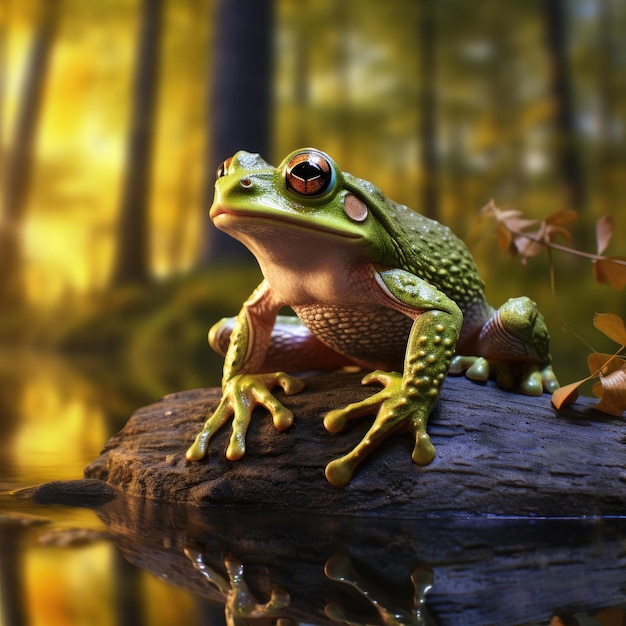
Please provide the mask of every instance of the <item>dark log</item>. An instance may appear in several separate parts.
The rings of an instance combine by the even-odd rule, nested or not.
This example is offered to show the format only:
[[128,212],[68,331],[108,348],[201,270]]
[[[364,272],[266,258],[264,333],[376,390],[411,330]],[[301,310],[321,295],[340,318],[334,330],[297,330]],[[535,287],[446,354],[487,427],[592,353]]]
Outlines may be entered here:
[[349,485],[339,490],[328,483],[324,475],[325,464],[350,450],[363,436],[372,419],[353,421],[342,434],[328,434],[321,423],[324,412],[372,394],[372,388],[360,386],[360,374],[335,374],[306,378],[306,389],[296,396],[275,395],[296,414],[294,425],[285,432],[277,432],[263,409],[254,413],[247,439],[248,453],[235,463],[224,458],[231,427],[229,423],[212,439],[208,457],[199,462],[187,462],[185,452],[220,397],[220,389],[200,389],[171,394],[156,403],[138,410],[120,433],[110,439],[100,457],[86,468],[85,477],[103,480],[119,492],[157,500],[193,504],[270,506],[274,509],[346,514],[374,513],[397,517],[490,515],[521,516],[589,516],[626,514],[626,429],[622,418],[608,416],[592,409],[593,400],[585,399],[557,413],[547,395],[537,398],[501,391],[491,384],[477,385],[463,378],[447,378],[440,403],[430,419],[429,431],[438,454],[433,462],[424,468],[411,463],[412,442],[408,433],[391,436],[360,468]]

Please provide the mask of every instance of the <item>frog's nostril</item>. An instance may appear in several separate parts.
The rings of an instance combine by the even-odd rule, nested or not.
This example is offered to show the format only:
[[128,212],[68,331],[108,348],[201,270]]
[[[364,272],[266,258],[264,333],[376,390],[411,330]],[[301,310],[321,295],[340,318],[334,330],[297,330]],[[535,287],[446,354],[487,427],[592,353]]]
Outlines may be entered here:
[[247,177],[243,178],[242,178],[240,182],[240,186],[244,188],[250,188],[253,184],[253,182],[251,178]]

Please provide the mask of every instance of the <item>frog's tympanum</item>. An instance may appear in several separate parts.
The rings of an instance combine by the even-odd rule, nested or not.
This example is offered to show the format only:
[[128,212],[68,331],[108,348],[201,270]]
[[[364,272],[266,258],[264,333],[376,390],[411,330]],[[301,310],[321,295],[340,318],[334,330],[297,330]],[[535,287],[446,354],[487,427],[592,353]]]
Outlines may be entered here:
[[[426,430],[427,419],[437,402],[446,373],[462,373],[479,382],[493,376],[501,387],[514,388],[534,396],[559,387],[550,364],[548,329],[534,302],[525,297],[511,299],[496,311],[486,301],[480,274],[466,246],[446,227],[386,198],[376,186],[340,170],[330,157],[317,149],[301,149],[289,155],[277,169],[258,156],[241,150],[222,164],[217,173],[215,198],[209,215],[217,227],[244,243],[255,256],[265,277],[235,318],[220,321],[208,334],[212,347],[225,355],[222,400],[186,454],[189,460],[198,460],[205,456],[211,437],[232,417],[232,433],[226,455],[232,461],[245,454],[245,437],[253,408],[259,404],[269,410],[278,431],[290,427],[294,415],[270,393],[275,386],[281,386],[287,395],[302,391],[303,382],[287,373],[355,366],[373,371],[364,377],[363,384],[378,382],[384,387],[365,400],[328,412],[323,423],[329,432],[340,432],[348,420],[368,415],[376,416],[369,431],[352,451],[326,465],[326,477],[336,487],[348,484],[357,466],[390,434],[407,430],[416,437],[412,460],[418,464],[429,464],[436,454]],[[283,306],[289,306],[298,317],[277,315]]]

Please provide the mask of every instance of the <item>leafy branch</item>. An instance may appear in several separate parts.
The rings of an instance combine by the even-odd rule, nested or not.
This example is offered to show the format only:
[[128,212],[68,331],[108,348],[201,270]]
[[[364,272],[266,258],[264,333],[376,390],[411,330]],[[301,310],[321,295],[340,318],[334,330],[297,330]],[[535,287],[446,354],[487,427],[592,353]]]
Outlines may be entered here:
[[[555,297],[554,274],[551,251],[557,251],[592,260],[595,281],[620,290],[626,286],[626,257],[603,255],[611,239],[614,228],[614,218],[602,215],[596,222],[596,253],[585,252],[572,247],[572,235],[567,226],[577,219],[577,213],[567,209],[556,211],[543,220],[526,219],[520,211],[499,209],[492,200],[482,209],[482,213],[495,219],[498,244],[501,250],[508,250],[510,254],[520,256],[522,264],[526,264],[529,258],[536,256],[546,249],[549,255],[552,290]],[[617,315],[610,313],[601,313],[594,316],[594,326],[620,346],[612,355],[592,351],[587,358],[589,376],[564,386],[553,393],[552,402],[557,409],[576,400],[579,388],[583,383],[598,378],[591,391],[601,400],[595,408],[606,413],[619,416],[626,410],[626,328],[623,320]],[[563,238],[568,245],[554,242],[557,237]]]
[[624,352],[626,348],[626,330],[623,320],[617,315],[611,313],[595,314],[593,323],[595,327],[608,337],[620,345],[619,349],[613,354],[593,352],[588,356],[587,361],[590,375],[582,379],[564,386],[555,391],[552,396],[552,402],[557,409],[564,405],[575,401],[578,395],[578,389],[583,383],[598,378],[592,389],[595,396],[601,399],[595,408],[608,414],[620,416],[626,408],[626,356]]
[[[523,264],[526,264],[529,258],[539,255],[544,249],[553,250],[592,260],[595,279],[600,283],[607,284],[619,291],[626,286],[626,257],[603,255],[612,237],[614,228],[614,219],[610,216],[601,216],[596,223],[596,239],[597,249],[596,253],[585,252],[571,247],[572,235],[567,226],[575,221],[579,214],[566,208],[555,212],[543,220],[525,219],[519,210],[499,209],[492,200],[481,210],[481,214],[495,218],[498,244],[501,250],[507,250],[513,255],[519,255]],[[561,237],[570,245],[566,246],[555,242],[556,237]]]

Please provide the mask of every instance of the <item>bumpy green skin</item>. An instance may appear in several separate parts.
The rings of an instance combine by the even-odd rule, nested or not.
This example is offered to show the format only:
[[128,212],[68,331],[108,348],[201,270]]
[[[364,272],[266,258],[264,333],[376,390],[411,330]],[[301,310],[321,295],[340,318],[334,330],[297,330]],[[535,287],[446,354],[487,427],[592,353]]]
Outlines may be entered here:
[[[225,356],[222,400],[186,454],[189,460],[199,460],[206,454],[211,437],[232,417],[232,433],[226,456],[236,460],[245,454],[245,436],[254,406],[262,405],[271,412],[276,429],[287,430],[294,415],[273,397],[270,390],[280,384],[287,394],[299,393],[303,382],[277,369],[275,362],[290,372],[354,365],[375,370],[362,381],[381,383],[383,388],[364,401],[329,412],[323,423],[330,432],[339,432],[350,419],[375,414],[373,425],[360,443],[348,454],[327,464],[326,475],[331,484],[342,487],[350,481],[358,465],[391,433],[408,430],[415,437],[414,462],[429,464],[436,455],[425,428],[447,372],[466,372],[469,378],[482,381],[493,375],[501,386],[536,395],[559,387],[550,365],[548,330],[534,303],[525,297],[511,299],[496,312],[486,301],[479,272],[466,246],[446,227],[388,199],[375,186],[341,171],[330,157],[313,149],[302,149],[291,154],[275,169],[256,155],[241,151],[225,163],[216,183],[216,195],[210,214],[216,226],[243,242],[255,254],[265,279],[245,303],[236,319],[221,320],[210,332],[210,344]],[[301,322],[276,316],[285,304],[293,309]]]

